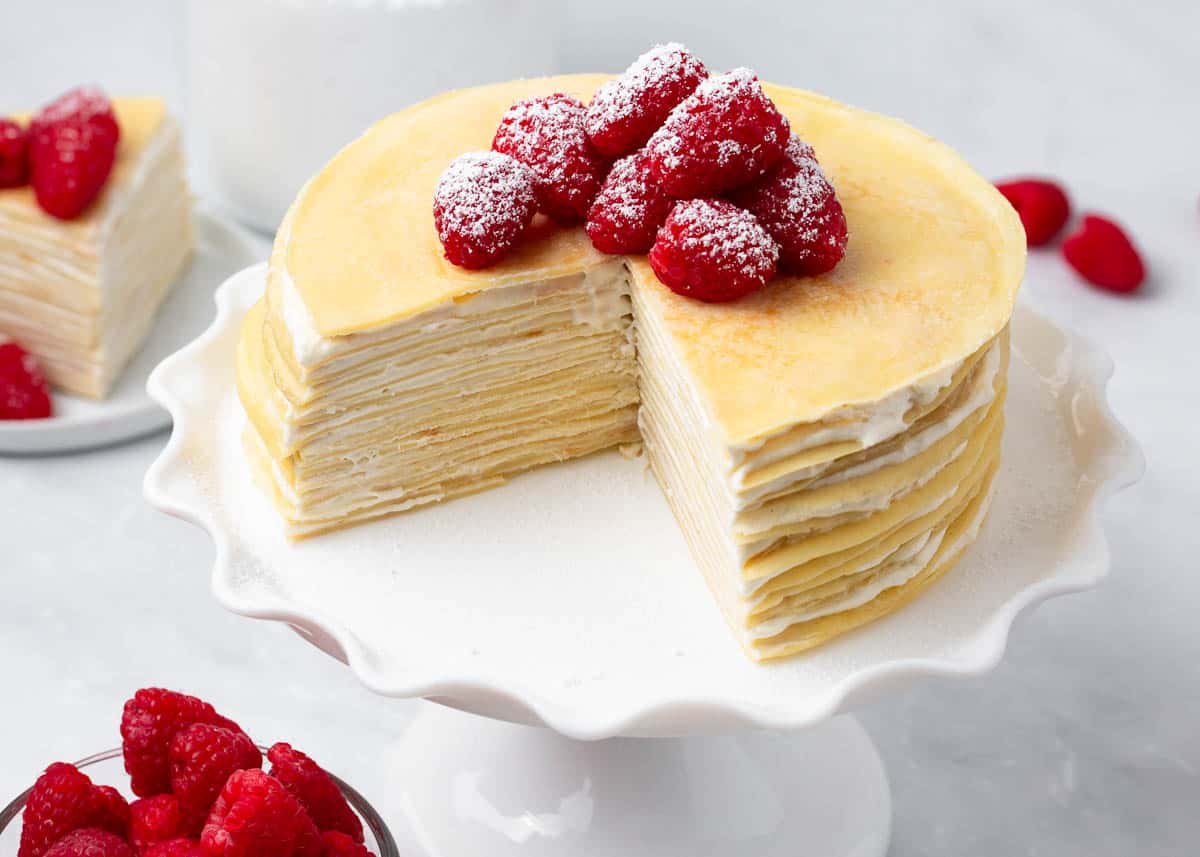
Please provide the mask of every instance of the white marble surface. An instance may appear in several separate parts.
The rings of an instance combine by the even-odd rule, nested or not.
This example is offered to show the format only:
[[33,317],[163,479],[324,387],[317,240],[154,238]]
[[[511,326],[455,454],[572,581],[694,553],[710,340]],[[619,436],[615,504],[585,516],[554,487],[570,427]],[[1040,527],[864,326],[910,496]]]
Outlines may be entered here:
[[[750,62],[771,77],[904,117],[953,144],[990,176],[1042,170],[1067,180],[1079,205],[1111,212],[1128,224],[1146,252],[1153,278],[1141,296],[1120,300],[1078,285],[1050,250],[1032,256],[1025,294],[1038,306],[1103,343],[1117,360],[1113,406],[1145,447],[1149,468],[1144,482],[1114,500],[1106,516],[1113,545],[1114,573],[1102,588],[1045,605],[1016,626],[1006,661],[991,675],[975,681],[926,685],[863,713],[889,766],[896,804],[894,855],[1103,857],[1189,855],[1200,849],[1200,635],[1194,613],[1200,600],[1200,532],[1193,520],[1200,503],[1200,387],[1194,372],[1200,323],[1200,238],[1196,38],[1200,8],[1190,2],[1069,2],[821,4],[797,13],[788,2],[741,4],[733,16],[715,2],[571,2],[565,39],[568,68],[617,67],[651,39],[682,38],[717,65]],[[199,532],[151,511],[140,498],[140,476],[163,441],[159,436],[129,446],[55,459],[0,459],[0,663],[7,690],[0,711],[0,796],[17,792],[49,758],[72,758],[113,743],[121,700],[141,683],[168,683],[219,699],[257,736],[292,738],[370,793],[384,786],[383,756],[398,741],[418,704],[378,699],[356,685],[349,673],[281,628],[226,615],[207,594],[211,546]],[[184,105],[178,57],[178,2],[120,0],[102,4],[49,0],[7,9],[0,33],[0,105],[22,106],[82,79],[97,78],[115,89],[160,89]]]

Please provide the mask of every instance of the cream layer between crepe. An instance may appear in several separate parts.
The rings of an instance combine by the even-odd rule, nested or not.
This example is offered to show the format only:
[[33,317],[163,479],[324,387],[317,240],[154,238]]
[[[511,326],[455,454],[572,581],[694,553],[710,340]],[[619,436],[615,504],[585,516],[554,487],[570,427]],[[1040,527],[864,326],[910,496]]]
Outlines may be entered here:
[[193,237],[183,155],[178,127],[166,114],[160,99],[118,99],[114,104],[124,134],[116,165],[104,194],[80,220],[65,222],[52,219],[38,209],[28,188],[0,194],[0,331],[21,343],[38,358],[52,385],[95,398],[104,398],[146,336],[165,294],[192,251]]
[[[285,292],[279,299],[288,332],[282,338],[258,312],[248,317],[247,341],[260,336],[266,369],[276,381],[273,400],[261,404],[280,428],[276,443],[267,440],[273,433],[248,426],[246,447],[285,513],[289,535],[305,536],[493,486],[515,472],[637,440],[636,413],[638,398],[627,277],[617,260],[580,274],[490,291],[471,300],[455,302],[371,333],[328,340],[311,339],[303,305]],[[284,356],[277,341],[311,343]],[[256,359],[245,346],[240,360]]]

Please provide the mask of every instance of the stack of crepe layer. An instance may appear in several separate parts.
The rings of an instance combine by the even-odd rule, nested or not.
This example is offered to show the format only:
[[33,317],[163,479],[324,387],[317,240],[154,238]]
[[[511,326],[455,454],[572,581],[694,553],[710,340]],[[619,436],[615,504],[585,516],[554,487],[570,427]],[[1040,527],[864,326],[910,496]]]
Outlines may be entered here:
[[21,343],[38,358],[50,382],[60,388],[94,398],[104,398],[145,338],[166,292],[191,253],[193,243],[189,196],[179,130],[158,99],[118,99],[114,106],[123,131],[118,158],[102,197],[78,220],[66,222],[53,219],[38,208],[28,187],[0,193],[0,332]]
[[748,449],[727,449],[706,427],[709,422],[654,315],[640,310],[634,289],[642,395],[640,427],[649,461],[724,615],[750,655],[760,661],[801,652],[893,610],[932,583],[972,541],[983,520],[1000,449],[1008,349],[1006,331],[957,366],[883,402],[839,412],[820,422],[793,426]]
[[[374,331],[323,340],[319,354],[299,359],[277,294],[268,295],[268,313],[250,312],[240,356],[243,363],[261,359],[266,366],[245,366],[238,376],[273,378],[274,400],[256,409],[245,436],[248,454],[282,510],[290,536],[304,537],[492,487],[517,472],[638,440],[636,417],[638,398],[628,286],[621,263],[614,262],[581,274],[499,289],[461,299]],[[246,344],[262,337],[261,357]]]

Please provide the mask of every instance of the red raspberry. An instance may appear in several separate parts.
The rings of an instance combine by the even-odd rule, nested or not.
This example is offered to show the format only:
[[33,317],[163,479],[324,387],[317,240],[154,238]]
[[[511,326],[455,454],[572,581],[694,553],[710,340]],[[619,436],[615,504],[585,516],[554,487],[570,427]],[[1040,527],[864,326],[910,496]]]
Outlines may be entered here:
[[1058,184],[1046,180],[1029,178],[999,183],[995,186],[1015,208],[1025,229],[1028,246],[1039,246],[1050,242],[1066,224],[1070,216],[1070,204],[1067,194]]
[[586,230],[596,249],[609,254],[646,253],[653,244],[658,230],[666,219],[673,205],[673,200],[650,180],[648,162],[643,152],[619,160],[611,170],[598,196],[589,211]]
[[698,85],[709,76],[703,63],[680,43],[659,44],[639,57],[621,76],[602,85],[593,97],[587,111],[585,125],[590,141],[599,152],[612,159],[637,151],[663,123],[674,108],[695,91]]
[[81,86],[67,92],[45,107],[34,116],[30,125],[30,133],[35,136],[47,127],[66,121],[92,125],[100,132],[111,138],[114,148],[120,137],[120,130],[111,101],[103,91],[93,86]]
[[323,850],[323,857],[373,857],[370,851],[360,842],[338,831],[327,831],[322,834]]
[[262,767],[261,752],[246,735],[217,726],[195,723],[174,735],[170,749],[171,791],[178,799],[184,821],[183,834],[198,834],[213,804],[227,780],[235,771]]
[[817,163],[812,148],[793,133],[783,160],[764,176],[749,186],[731,195],[732,201],[752,213],[777,242],[780,249],[780,269],[802,275],[818,275],[833,269],[844,256],[848,237],[847,223],[834,189]]
[[1095,214],[1086,214],[1080,228],[1063,241],[1061,251],[1067,263],[1088,282],[1109,291],[1124,293],[1137,290],[1144,280],[1146,273],[1144,264],[1136,248],[1121,227],[1108,218]]
[[667,193],[679,199],[715,196],[743,185],[755,179],[781,159],[789,138],[789,123],[764,92],[754,73],[748,69],[741,68],[703,81],[694,93],[677,106],[647,144],[652,174]]
[[16,420],[49,418],[53,411],[49,387],[36,359],[15,342],[0,341],[0,420]]
[[111,104],[103,93],[93,88],[80,88],[64,95],[34,117],[30,126],[31,141],[30,156],[32,183],[39,206],[50,215],[61,219],[72,219],[82,214],[101,192],[115,162],[120,133]]
[[661,281],[677,294],[708,302],[724,302],[736,299],[759,289],[774,276],[779,251],[772,238],[751,214],[724,200],[693,200],[678,203],[659,232],[648,260]]
[[199,841],[185,838],[176,838],[151,844],[145,851],[141,853],[140,857],[207,857]]
[[470,269],[485,268],[501,260],[518,242],[536,213],[535,175],[532,170],[515,159],[497,152],[474,152],[457,157],[443,172],[434,193],[434,222],[447,259],[456,265]]
[[98,799],[101,807],[94,823],[96,827],[118,833],[123,836],[127,834],[131,823],[131,806],[116,789],[110,786],[98,786],[97,791]]
[[560,93],[527,99],[512,106],[503,116],[492,143],[492,149],[508,155],[529,166],[536,175],[536,188],[540,210],[555,220],[564,223],[583,221],[604,179],[607,163],[591,146],[585,130],[586,107],[576,99]]
[[178,799],[173,794],[162,794],[138,800],[131,805],[131,821],[129,827],[129,838],[136,852],[141,856],[152,844],[181,837],[185,833],[183,816]]
[[305,810],[279,781],[258,769],[251,769],[234,773],[225,785],[213,808],[201,835],[201,843],[208,857],[320,857],[322,850],[320,834]]
[[196,698],[161,688],[148,688],[137,691],[133,698],[125,703],[121,725],[125,768],[130,775],[132,791],[140,797],[148,797],[170,791],[170,769],[169,750],[175,734],[193,723],[202,723],[219,726],[238,732],[243,732],[238,725],[218,714],[211,705]]
[[31,789],[24,808],[18,857],[43,857],[53,844],[72,831],[84,828],[101,828],[117,835],[125,835],[126,820],[116,817],[108,793],[95,787],[89,778],[73,766],[65,763],[56,763],[49,766]]
[[128,843],[118,835],[105,830],[94,828],[87,828],[73,831],[67,834],[46,851],[46,857],[134,857],[134,853]]
[[281,782],[306,810],[318,828],[323,831],[337,831],[348,835],[357,842],[362,842],[364,838],[361,820],[349,805],[340,789],[331,777],[310,758],[286,743],[277,743],[268,750],[268,758],[272,764],[271,775]]
[[28,130],[10,119],[0,118],[0,189],[20,187],[29,181],[29,148],[30,136]]

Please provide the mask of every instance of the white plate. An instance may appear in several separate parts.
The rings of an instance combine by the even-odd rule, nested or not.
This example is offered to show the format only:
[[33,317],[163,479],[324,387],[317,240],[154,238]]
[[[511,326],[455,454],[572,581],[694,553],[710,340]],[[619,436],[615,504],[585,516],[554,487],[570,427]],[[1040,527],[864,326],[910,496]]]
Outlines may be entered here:
[[0,454],[43,454],[91,449],[143,436],[171,425],[171,416],[146,393],[146,381],[151,371],[161,360],[201,334],[211,319],[211,296],[215,285],[241,269],[263,258],[264,250],[260,241],[234,224],[200,208],[194,214],[198,248],[188,268],[176,279],[147,339],[106,399],[100,402],[56,391],[53,395],[54,416],[46,420],[0,421]]
[[291,623],[320,647],[344,659],[367,686],[385,695],[432,698],[489,717],[548,725],[571,738],[695,734],[747,727],[800,728],[923,676],[977,674],[997,664],[1017,613],[1047,597],[1092,586],[1106,573],[1109,553],[1096,515],[1100,501],[1141,474],[1141,455],[1107,408],[1104,392],[1112,367],[1104,353],[1022,307],[1013,320],[1014,349],[1003,464],[991,516],[978,541],[954,570],[920,599],[895,614],[801,657],[765,667],[748,661],[733,640],[691,559],[659,489],[641,462],[606,453],[525,474],[500,489],[300,543],[285,539],[273,509],[249,481],[238,440],[243,418],[233,386],[234,351],[240,318],[264,288],[262,266],[238,274],[218,291],[218,319],[201,338],[164,362],[149,378],[150,391],[175,417],[174,435],[145,478],[151,504],[202,526],[217,542],[213,587],[218,601],[239,614]]

